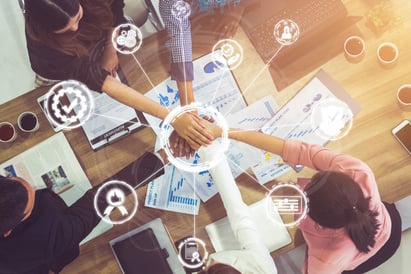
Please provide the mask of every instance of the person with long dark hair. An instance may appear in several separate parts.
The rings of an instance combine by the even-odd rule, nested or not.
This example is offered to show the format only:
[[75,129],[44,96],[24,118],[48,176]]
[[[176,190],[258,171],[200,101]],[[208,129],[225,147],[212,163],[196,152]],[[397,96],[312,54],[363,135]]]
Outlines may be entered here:
[[[302,233],[307,244],[307,252],[301,273],[326,274],[355,274],[364,273],[378,266],[390,258],[395,252],[400,244],[401,234],[401,220],[399,214],[394,205],[382,202],[373,172],[364,162],[352,156],[336,152],[324,147],[295,140],[286,140],[254,131],[229,130],[228,137],[245,143],[281,156],[285,162],[291,165],[303,165],[318,171],[304,187],[309,201],[308,206],[308,216],[300,222],[298,226]],[[208,127],[215,137],[221,136],[221,129],[214,125],[209,124]]]
[[[114,79],[118,65],[117,52],[111,42],[111,37],[114,26],[125,22],[123,11],[124,4],[122,0],[25,0],[25,9],[26,35],[28,53],[32,68],[36,74],[38,85],[48,85],[63,80],[73,79],[84,83],[92,90],[105,93],[117,100],[140,111],[150,114],[161,119],[165,119],[169,112],[167,108],[147,98],[140,93]],[[172,125],[179,135],[187,141],[189,145],[196,149],[201,145],[211,142],[211,137],[205,130],[200,118],[190,113],[184,113],[175,120]],[[103,49],[97,61],[90,57],[96,52],[96,46],[105,40]]]

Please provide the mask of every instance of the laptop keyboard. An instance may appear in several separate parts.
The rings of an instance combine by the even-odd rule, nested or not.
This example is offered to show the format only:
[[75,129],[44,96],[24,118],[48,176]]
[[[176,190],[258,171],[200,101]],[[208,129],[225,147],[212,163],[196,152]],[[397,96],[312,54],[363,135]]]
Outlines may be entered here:
[[291,19],[299,26],[300,32],[300,36],[296,43],[306,38],[311,34],[315,34],[319,33],[340,20],[346,17],[347,13],[345,7],[340,0],[309,0],[305,1],[298,1],[299,3],[303,3],[303,5],[299,5],[294,8],[290,7],[282,11],[271,17],[263,23],[250,30],[248,34],[252,42],[264,61],[268,62],[274,55],[276,51],[280,48],[280,44],[276,41],[273,33],[276,23],[284,19]]

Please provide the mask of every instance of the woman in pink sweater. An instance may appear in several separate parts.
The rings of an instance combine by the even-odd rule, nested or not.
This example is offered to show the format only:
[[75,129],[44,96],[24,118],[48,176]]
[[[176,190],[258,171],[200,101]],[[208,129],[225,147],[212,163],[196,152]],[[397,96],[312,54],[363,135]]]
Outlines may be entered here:
[[[362,161],[351,156],[335,152],[324,147],[293,140],[285,140],[253,131],[241,131],[231,130],[228,135],[233,139],[282,156],[284,161],[292,165],[299,164],[320,171],[313,176],[308,184],[303,187],[309,199],[309,209],[308,216],[299,225],[307,244],[307,252],[302,271],[305,274],[351,274],[364,273],[378,266],[390,258],[395,252],[400,244],[401,234],[401,220],[395,206],[382,202],[378,190],[374,175],[370,168]],[[213,136],[221,136],[221,130],[217,127],[212,126]]]

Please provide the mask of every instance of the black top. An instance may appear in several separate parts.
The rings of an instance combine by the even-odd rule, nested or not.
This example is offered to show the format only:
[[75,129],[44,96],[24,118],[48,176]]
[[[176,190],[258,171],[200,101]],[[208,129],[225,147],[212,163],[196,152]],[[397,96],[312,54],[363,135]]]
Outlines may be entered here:
[[[57,273],[66,265],[75,259],[79,254],[79,244],[92,230],[101,219],[96,213],[94,206],[94,195],[101,185],[97,185],[88,191],[69,208],[59,195],[47,189],[35,191],[35,203],[31,215],[17,226],[7,238],[0,234],[0,274],[48,274],[49,269]],[[114,179],[124,181],[134,188],[141,187],[164,173],[163,164],[159,158],[150,152],[146,152],[142,156],[119,172],[108,180]],[[108,206],[105,197],[106,189],[99,196],[97,204],[101,212]],[[117,185],[127,195],[131,193],[129,189],[121,185]]]
[[100,220],[94,209],[93,203],[94,195],[91,189],[82,197],[70,207],[67,206],[60,196],[47,189],[35,191],[35,204],[31,215],[17,226],[7,238],[0,236],[0,273],[24,273],[37,274],[48,273],[49,269],[58,272],[67,264],[76,258],[79,254],[79,244],[91,231]]
[[[45,78],[53,80],[64,80],[73,79],[82,82],[92,89],[100,92],[102,84],[109,73],[104,71],[96,78],[96,74],[92,74],[92,65],[88,56],[80,58],[75,56],[68,55],[62,52],[52,49],[41,43],[31,40],[26,33],[27,48],[31,66],[34,72]],[[114,17],[114,27],[125,22],[123,11],[124,4],[124,0],[114,0],[111,7]]]

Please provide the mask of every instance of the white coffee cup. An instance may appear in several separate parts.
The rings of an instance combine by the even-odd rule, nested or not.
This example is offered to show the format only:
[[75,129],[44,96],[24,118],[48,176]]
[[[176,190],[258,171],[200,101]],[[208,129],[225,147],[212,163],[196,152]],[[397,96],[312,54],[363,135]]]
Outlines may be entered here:
[[344,43],[344,49],[345,55],[348,60],[353,62],[361,60],[365,53],[365,42],[361,37],[357,36],[348,36]]
[[28,111],[21,113],[18,117],[17,122],[19,129],[24,132],[33,132],[39,129],[39,123],[37,115],[35,113]]
[[405,84],[401,86],[400,86],[397,91],[397,99],[400,106],[403,110],[411,110],[411,84]]
[[12,123],[6,122],[0,122],[0,143],[8,143],[12,142],[16,139],[17,135],[15,128]]
[[397,46],[394,43],[390,42],[384,42],[379,45],[379,46],[377,50],[377,56],[380,64],[384,67],[391,67],[395,64],[397,60],[399,55],[399,51]]

